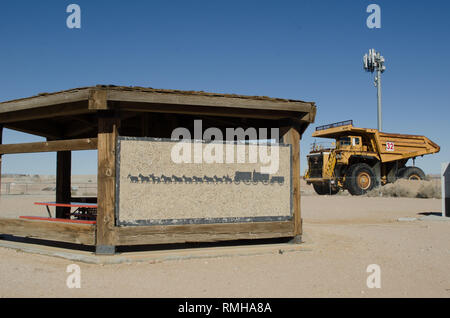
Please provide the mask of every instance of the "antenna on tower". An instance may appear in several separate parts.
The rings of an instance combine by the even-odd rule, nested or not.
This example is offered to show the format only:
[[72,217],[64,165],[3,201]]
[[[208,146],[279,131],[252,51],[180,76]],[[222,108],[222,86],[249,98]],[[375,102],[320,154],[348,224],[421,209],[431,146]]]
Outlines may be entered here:
[[365,70],[372,73],[376,71],[377,73],[374,83],[377,88],[378,113],[378,130],[381,131],[382,129],[382,110],[381,95],[382,97],[381,90],[381,74],[386,70],[386,66],[384,65],[385,61],[384,57],[380,53],[375,51],[375,49],[370,49],[368,54],[365,54],[363,60]]

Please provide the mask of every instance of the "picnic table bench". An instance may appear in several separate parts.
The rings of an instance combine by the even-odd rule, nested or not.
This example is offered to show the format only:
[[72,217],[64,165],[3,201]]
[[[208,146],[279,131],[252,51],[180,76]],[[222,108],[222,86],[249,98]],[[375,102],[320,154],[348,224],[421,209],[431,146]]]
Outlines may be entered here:
[[56,219],[52,217],[49,206],[57,207],[61,207],[76,208],[75,211],[71,212],[67,215],[68,219],[57,219],[60,220],[71,220],[72,217],[74,221],[75,220],[96,221],[97,209],[98,205],[96,203],[74,202],[67,203],[49,202],[36,202],[33,204],[37,205],[46,206],[47,211],[50,219]]

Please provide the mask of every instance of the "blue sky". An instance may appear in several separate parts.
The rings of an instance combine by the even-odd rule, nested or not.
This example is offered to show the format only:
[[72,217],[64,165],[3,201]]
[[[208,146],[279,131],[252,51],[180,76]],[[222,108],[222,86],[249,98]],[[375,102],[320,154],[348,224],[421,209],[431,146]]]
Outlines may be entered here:
[[[450,40],[450,2],[445,0],[419,1],[359,1],[351,0],[331,1],[230,1],[140,1],[60,0],[2,2],[0,9],[0,101],[30,96],[40,93],[98,84],[106,84],[258,95],[316,101],[318,109],[316,121],[306,132],[302,141],[302,172],[306,168],[305,157],[313,140],[310,136],[315,126],[353,118],[356,126],[376,128],[376,89],[373,85],[373,76],[362,69],[362,56],[371,48],[381,51],[386,59],[387,70],[383,76],[383,130],[387,132],[422,134],[441,145],[441,152],[415,161],[428,173],[440,173],[440,162],[449,161],[450,109]],[[4,155],[3,172],[55,174],[55,154]],[[96,174],[96,152],[75,152],[72,169],[74,174]],[[66,28],[66,8],[71,2],[81,6],[82,29],[78,30]],[[382,29],[368,29],[366,7],[372,3],[381,5]],[[35,141],[41,139],[7,130],[4,134],[4,143]]]

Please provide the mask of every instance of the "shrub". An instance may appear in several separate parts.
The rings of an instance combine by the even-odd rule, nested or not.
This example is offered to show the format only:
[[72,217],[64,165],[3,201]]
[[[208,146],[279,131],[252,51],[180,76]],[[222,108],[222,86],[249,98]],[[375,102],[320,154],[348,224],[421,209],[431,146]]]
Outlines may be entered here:
[[411,180],[399,179],[394,183],[388,184],[384,186],[374,189],[366,194],[367,196],[372,197],[376,197],[380,196],[387,197],[396,197],[419,198],[434,198],[441,199],[441,191],[440,180],[429,180],[431,181],[423,180],[418,181],[416,180]]

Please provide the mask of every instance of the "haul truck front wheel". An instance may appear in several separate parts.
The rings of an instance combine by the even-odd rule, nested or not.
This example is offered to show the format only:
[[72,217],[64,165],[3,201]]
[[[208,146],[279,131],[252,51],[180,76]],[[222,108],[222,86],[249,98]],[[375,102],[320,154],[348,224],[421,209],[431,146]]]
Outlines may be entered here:
[[377,183],[374,171],[370,166],[364,163],[360,163],[350,166],[345,176],[345,188],[353,195],[361,195],[371,190],[375,187]]
[[320,195],[334,195],[338,193],[339,189],[330,185],[329,183],[313,183],[313,187],[316,193]]

